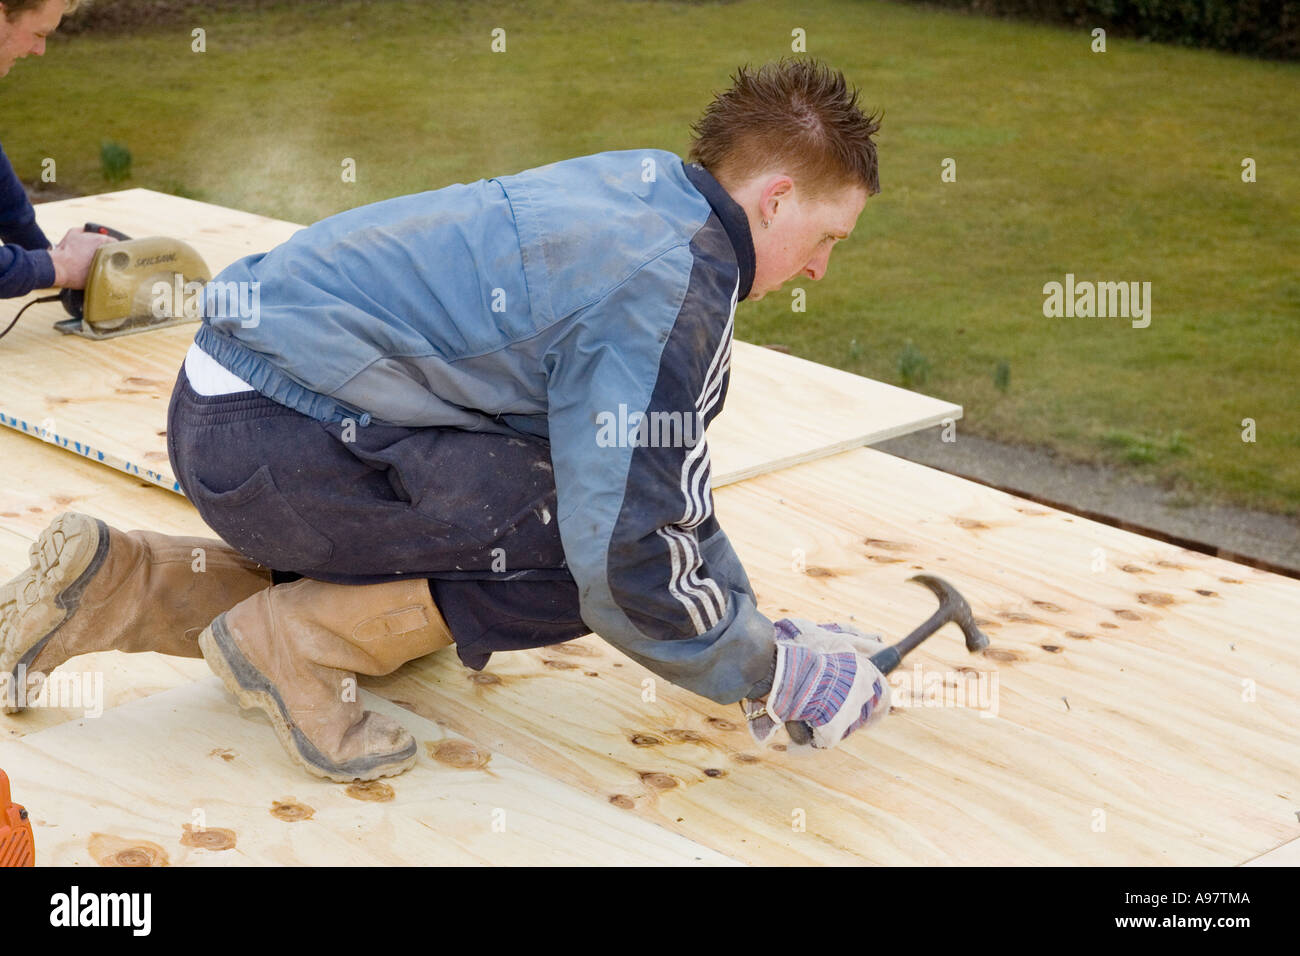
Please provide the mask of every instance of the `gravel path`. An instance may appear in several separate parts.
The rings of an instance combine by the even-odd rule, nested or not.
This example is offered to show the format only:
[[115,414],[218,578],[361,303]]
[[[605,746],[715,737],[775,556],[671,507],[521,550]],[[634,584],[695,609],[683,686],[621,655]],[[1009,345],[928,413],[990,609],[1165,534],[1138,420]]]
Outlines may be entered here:
[[878,450],[1046,502],[1058,508],[1141,531],[1145,530],[1176,539],[1182,544],[1235,560],[1250,559],[1300,577],[1300,519],[1241,508],[1182,504],[1175,493],[1111,467],[1069,461],[1046,449],[1004,443],[960,434],[954,442],[942,443],[938,427],[873,445]]

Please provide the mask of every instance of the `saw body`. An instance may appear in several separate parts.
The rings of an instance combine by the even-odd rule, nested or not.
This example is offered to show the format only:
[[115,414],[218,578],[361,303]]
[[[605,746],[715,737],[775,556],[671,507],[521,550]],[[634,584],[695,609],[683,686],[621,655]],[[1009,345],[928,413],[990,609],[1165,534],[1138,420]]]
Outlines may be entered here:
[[98,248],[92,260],[84,292],[66,289],[60,297],[71,318],[54,323],[58,331],[94,339],[104,339],[166,327],[199,319],[200,287],[212,278],[210,270],[198,252],[185,242],[165,237],[129,239],[111,230],[87,223],[87,231],[100,231],[123,238]]

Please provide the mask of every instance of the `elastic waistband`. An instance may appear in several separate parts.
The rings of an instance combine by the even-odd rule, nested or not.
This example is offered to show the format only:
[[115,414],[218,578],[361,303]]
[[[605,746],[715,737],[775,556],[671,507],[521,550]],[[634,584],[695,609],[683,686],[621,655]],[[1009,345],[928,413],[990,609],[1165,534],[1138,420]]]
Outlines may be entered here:
[[184,416],[188,422],[214,425],[287,415],[307,418],[293,409],[280,404],[256,391],[244,391],[225,395],[207,396],[201,395],[192,388],[183,366],[178,375],[176,387],[179,394],[177,413]]
[[306,388],[258,353],[252,351],[236,339],[220,332],[205,320],[198,328],[193,343],[233,374],[251,385],[262,394],[308,417],[321,422],[342,422],[350,417],[364,427],[370,423],[371,415],[367,412],[352,409],[326,396]]

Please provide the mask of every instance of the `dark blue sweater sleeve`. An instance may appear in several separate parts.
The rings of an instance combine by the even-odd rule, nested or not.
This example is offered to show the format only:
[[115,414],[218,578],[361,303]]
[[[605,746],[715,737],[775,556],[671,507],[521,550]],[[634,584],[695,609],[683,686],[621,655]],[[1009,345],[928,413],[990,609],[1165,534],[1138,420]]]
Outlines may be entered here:
[[9,160],[0,146],[0,238],[7,244],[0,248],[0,297],[8,298],[26,295],[35,289],[53,286],[55,279],[55,271],[48,249],[50,243],[36,222],[34,210]]

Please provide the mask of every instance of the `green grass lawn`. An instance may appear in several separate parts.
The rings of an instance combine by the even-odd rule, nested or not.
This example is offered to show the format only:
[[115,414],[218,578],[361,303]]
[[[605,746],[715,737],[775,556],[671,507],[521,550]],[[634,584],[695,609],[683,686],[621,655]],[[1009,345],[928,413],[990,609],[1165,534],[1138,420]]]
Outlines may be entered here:
[[[129,186],[144,186],[297,221],[309,221],[363,203],[600,150],[651,147],[686,152],[691,123],[736,66],[788,55],[792,28],[806,30],[808,51],[842,69],[885,114],[879,143],[883,192],[869,201],[853,239],[839,245],[822,283],[805,282],[808,311],[796,314],[783,294],[740,307],[737,334],[833,365],[962,403],[966,433],[1050,445],[1073,458],[1114,462],[1181,486],[1188,501],[1220,500],[1296,513],[1300,501],[1300,67],[1111,38],[1106,54],[1091,53],[1088,31],[1010,23],[887,3],[849,2],[696,4],[571,0],[559,4],[388,3],[286,6],[258,13],[203,15],[207,53],[192,53],[189,27],[127,36],[56,38],[44,60],[22,60],[0,86],[0,139],[23,177],[36,179],[43,156],[56,158],[60,189],[105,192],[98,156],[102,140],[123,142],[135,157]],[[1152,324],[1136,330],[1126,318],[1046,318],[1042,287],[1068,273],[1080,280],[1152,283]],[[957,182],[940,182],[941,161],[956,159]],[[506,30],[506,53],[490,52],[491,30]],[[1244,156],[1258,165],[1257,183],[1240,180]],[[340,179],[343,158],[357,161],[357,183]],[[1245,417],[1256,422],[1256,442],[1241,441]]]

